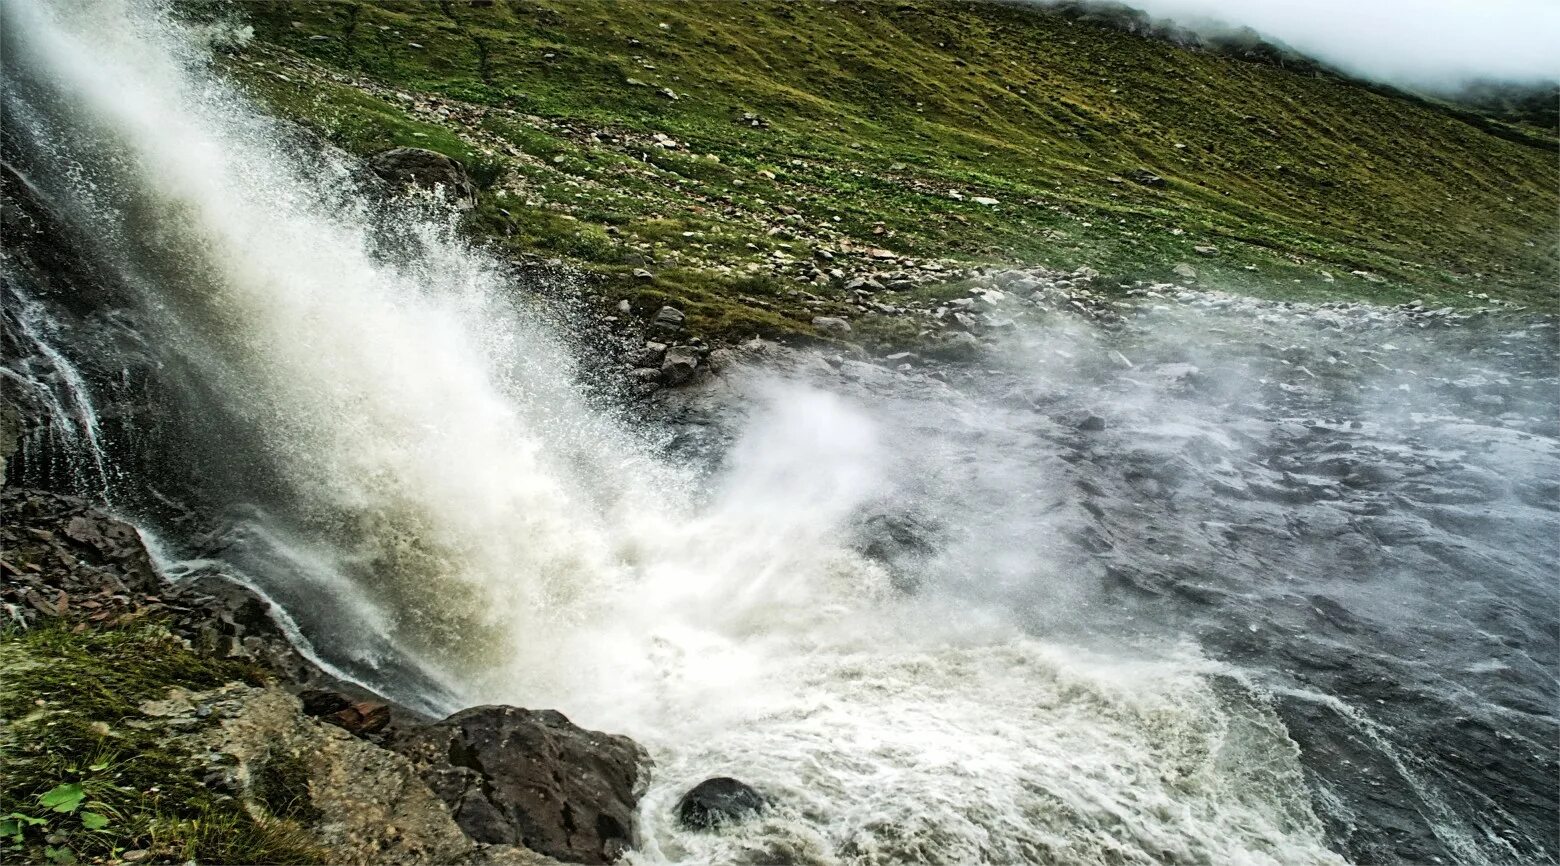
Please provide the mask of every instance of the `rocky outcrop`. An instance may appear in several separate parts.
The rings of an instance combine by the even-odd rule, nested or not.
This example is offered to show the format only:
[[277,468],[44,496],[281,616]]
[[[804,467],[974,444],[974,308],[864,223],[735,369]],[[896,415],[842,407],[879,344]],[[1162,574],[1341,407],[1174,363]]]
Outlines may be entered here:
[[368,156],[364,164],[376,175],[394,185],[439,190],[451,200],[457,208],[464,210],[476,206],[477,189],[460,163],[449,157],[433,151],[415,148],[398,147]]
[[476,842],[521,845],[564,861],[591,864],[610,863],[635,844],[634,809],[645,783],[649,760],[643,749],[627,738],[582,729],[555,711],[489,706],[469,709],[397,739],[394,747],[413,761],[425,781],[448,805],[460,827]]
[[95,510],[78,498],[26,490],[8,489],[0,494],[0,510],[5,516],[0,525],[0,569],[5,575],[0,584],[0,597],[10,623],[25,627],[43,620],[60,619],[112,624],[132,620],[167,608],[161,595],[168,587],[157,574],[134,527]]
[[[298,688],[330,689],[358,702],[374,698],[366,690],[341,682],[298,653],[274,619],[271,602],[218,573],[208,573],[171,583],[159,575],[135,527],[101,511],[82,498],[23,488],[9,488],[0,493],[0,574],[0,599],[8,623],[27,628],[50,622],[80,623],[90,627],[117,627],[154,619],[206,655],[256,661]],[[415,717],[415,713],[397,708],[397,712]]]
[[248,810],[296,823],[330,854],[330,862],[342,864],[513,864],[517,866],[545,866],[555,861],[515,845],[487,846],[468,837],[406,758],[306,716],[298,699],[279,688],[233,684],[205,692],[172,691],[167,699],[143,704],[140,724],[165,732],[167,742],[189,754],[207,756],[206,784],[214,793],[241,798]]

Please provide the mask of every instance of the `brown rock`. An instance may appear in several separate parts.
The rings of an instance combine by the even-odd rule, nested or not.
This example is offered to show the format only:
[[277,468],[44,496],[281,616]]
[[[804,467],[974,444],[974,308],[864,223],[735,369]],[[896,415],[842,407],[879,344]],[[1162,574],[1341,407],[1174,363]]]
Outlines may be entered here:
[[383,703],[371,701],[360,701],[349,705],[335,712],[322,716],[323,720],[342,728],[356,735],[365,735],[379,732],[387,726],[392,718],[389,706]]

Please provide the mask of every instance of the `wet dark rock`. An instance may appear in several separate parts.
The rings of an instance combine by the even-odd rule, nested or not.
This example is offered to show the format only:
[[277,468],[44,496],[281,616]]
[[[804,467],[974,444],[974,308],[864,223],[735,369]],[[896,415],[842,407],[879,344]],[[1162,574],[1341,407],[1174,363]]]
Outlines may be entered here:
[[1085,432],[1096,432],[1103,431],[1106,427],[1106,423],[1104,419],[1097,415],[1089,414],[1077,420],[1074,425],[1079,430]]
[[658,368],[663,360],[668,347],[666,343],[650,341],[645,344],[643,348],[632,356],[631,361],[633,367],[640,368]]
[[467,209],[475,206],[477,191],[461,164],[448,156],[432,151],[415,148],[399,147],[374,154],[366,158],[365,164],[375,174],[394,185],[441,190],[458,208]]
[[362,698],[327,689],[307,689],[298,694],[304,714],[321,720],[341,728],[357,736],[364,737],[382,732],[389,726],[392,720],[392,708],[382,701]]
[[704,781],[688,791],[677,804],[677,813],[680,824],[689,830],[705,830],[744,820],[761,812],[765,806],[765,798],[749,785],[730,777],[716,777]]
[[98,623],[126,622],[168,609],[165,598],[169,589],[157,573],[134,528],[93,508],[89,503],[76,497],[11,487],[0,494],[0,591],[0,601],[15,606],[12,616],[25,626],[52,619]]
[[660,368],[661,380],[673,387],[690,382],[700,365],[700,355],[694,348],[687,346],[674,346],[667,350]]
[[459,826],[477,842],[518,844],[563,861],[590,864],[610,863],[635,844],[634,810],[645,782],[650,759],[631,739],[578,728],[557,711],[486,706],[469,709],[397,738],[393,747],[413,761],[424,780],[449,806]]
[[[160,576],[134,527],[104,513],[85,500],[67,495],[12,487],[0,493],[0,604],[7,605],[15,624],[33,628],[51,621],[90,627],[110,627],[151,620],[158,621],[198,651],[220,658],[242,658],[265,666],[291,687],[335,696],[330,713],[347,712],[333,722],[362,736],[385,730],[391,709],[409,721],[422,718],[417,712],[390,704],[367,690],[339,681],[297,651],[273,617],[273,604],[251,590],[216,572],[200,573],[172,583]],[[323,708],[311,715],[328,715]]]
[[352,702],[350,698],[334,691],[315,689],[303,690],[298,695],[304,714],[315,717],[330,715],[350,707]]

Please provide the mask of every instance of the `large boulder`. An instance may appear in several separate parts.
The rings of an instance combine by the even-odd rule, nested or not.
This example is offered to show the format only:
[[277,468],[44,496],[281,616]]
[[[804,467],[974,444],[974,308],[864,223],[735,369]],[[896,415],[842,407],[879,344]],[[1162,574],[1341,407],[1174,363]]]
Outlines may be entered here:
[[482,843],[517,844],[566,862],[604,864],[612,862],[635,843],[634,810],[647,777],[649,759],[643,749],[629,738],[581,729],[556,711],[484,705],[459,712],[442,721],[401,735],[394,747],[413,761],[427,783],[448,805],[458,824],[473,839]]
[[398,147],[367,156],[366,165],[375,174],[392,184],[441,190],[458,209],[470,209],[476,205],[476,188],[460,163],[449,157],[436,152],[417,148]]
[[765,805],[764,797],[749,785],[731,777],[716,777],[704,781],[688,791],[680,800],[677,807],[678,818],[683,827],[693,830],[703,830],[741,821],[762,811]]

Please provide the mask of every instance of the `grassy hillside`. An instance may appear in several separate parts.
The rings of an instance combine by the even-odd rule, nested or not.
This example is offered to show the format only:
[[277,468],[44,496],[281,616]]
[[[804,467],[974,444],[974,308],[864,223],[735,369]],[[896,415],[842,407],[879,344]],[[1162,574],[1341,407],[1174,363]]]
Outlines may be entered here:
[[[1465,302],[1477,292],[1548,309],[1557,307],[1555,237],[1560,185],[1555,146],[1506,140],[1424,104],[1341,81],[1191,49],[1022,6],[983,3],[743,2],[448,1],[444,2],[245,3],[225,9],[254,25],[257,39],[226,62],[261,98],[354,151],[409,144],[443,151],[468,163],[486,189],[472,228],[516,250],[562,255],[613,275],[653,265],[656,292],[701,298],[775,295],[774,281],[821,248],[845,266],[876,248],[908,256],[1094,267],[1122,278],[1170,280],[1176,263],[1191,262],[1207,285],[1267,295]],[[711,327],[752,328],[786,318],[785,305],[742,303]]]

